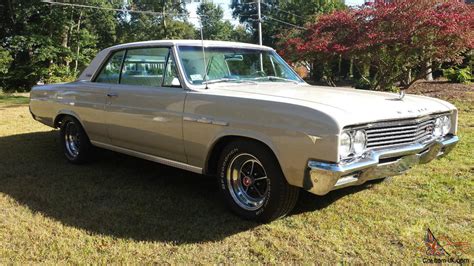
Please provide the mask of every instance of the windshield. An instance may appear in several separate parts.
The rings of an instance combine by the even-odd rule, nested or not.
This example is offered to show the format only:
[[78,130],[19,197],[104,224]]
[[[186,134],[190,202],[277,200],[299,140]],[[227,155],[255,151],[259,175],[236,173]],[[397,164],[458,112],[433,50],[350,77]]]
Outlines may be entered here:
[[206,63],[204,63],[203,52],[201,46],[181,46],[179,49],[179,56],[187,79],[190,83],[195,85],[207,83],[226,82],[262,82],[266,81],[279,82],[302,82],[301,78],[288,66],[280,56],[273,51],[269,50],[264,50],[224,47],[205,47],[205,55]]

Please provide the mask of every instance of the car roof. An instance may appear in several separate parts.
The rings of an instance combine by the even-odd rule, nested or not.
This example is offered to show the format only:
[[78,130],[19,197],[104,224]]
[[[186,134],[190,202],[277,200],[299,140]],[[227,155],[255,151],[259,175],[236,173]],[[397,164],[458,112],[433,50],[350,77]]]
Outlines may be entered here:
[[219,41],[203,40],[205,41],[197,40],[152,40],[150,41],[135,42],[129,43],[121,44],[110,47],[107,49],[113,50],[134,47],[152,46],[159,45],[168,45],[175,46],[173,45],[182,46],[202,46],[203,43],[205,47],[228,47],[249,48],[258,49],[273,50],[273,48],[266,46],[262,46],[254,44],[238,42],[223,41]]
[[145,47],[160,46],[202,46],[203,43],[205,47],[222,47],[245,48],[254,49],[269,50],[273,50],[271,47],[239,42],[217,41],[202,40],[154,40],[150,41],[137,42],[121,44],[106,48],[99,52],[89,65],[81,74],[77,80],[91,80],[94,74],[99,68],[103,62],[108,56],[111,53],[117,50],[125,49],[130,48]]

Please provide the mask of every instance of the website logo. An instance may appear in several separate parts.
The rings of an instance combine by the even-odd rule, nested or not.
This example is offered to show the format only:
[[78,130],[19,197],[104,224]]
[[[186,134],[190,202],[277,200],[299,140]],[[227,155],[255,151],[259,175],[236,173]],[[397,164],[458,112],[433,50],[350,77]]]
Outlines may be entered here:
[[420,248],[420,249],[425,257],[423,259],[423,263],[456,263],[460,264],[469,263],[469,259],[461,257],[469,251],[470,245],[468,242],[457,242],[452,240],[446,236],[441,236],[437,239],[429,228],[427,228],[424,239],[423,240],[425,246]]

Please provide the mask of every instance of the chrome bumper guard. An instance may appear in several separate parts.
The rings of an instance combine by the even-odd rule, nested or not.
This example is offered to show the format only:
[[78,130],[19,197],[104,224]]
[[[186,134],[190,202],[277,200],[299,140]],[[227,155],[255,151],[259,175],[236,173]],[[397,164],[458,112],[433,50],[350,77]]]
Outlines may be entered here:
[[369,180],[377,179],[400,174],[408,170],[415,165],[427,163],[438,157],[441,157],[447,154],[452,150],[459,140],[457,136],[451,135],[427,144],[414,144],[400,148],[385,150],[376,150],[370,151],[356,161],[336,164],[314,161],[308,161],[309,173],[305,180],[304,188],[310,192],[319,195],[324,195],[333,190],[349,186],[353,186],[362,184]]

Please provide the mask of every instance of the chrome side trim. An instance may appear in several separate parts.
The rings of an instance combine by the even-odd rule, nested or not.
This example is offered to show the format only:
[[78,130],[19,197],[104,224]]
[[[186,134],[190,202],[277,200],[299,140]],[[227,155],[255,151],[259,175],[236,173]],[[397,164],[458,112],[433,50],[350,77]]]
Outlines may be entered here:
[[182,120],[189,122],[195,122],[205,124],[209,124],[223,126],[227,126],[230,124],[227,122],[223,121],[213,120],[209,118],[205,117],[195,118],[187,116],[186,116],[182,118],[184,119]]
[[203,169],[199,167],[194,166],[184,163],[152,155],[147,154],[116,146],[96,141],[91,140],[91,143],[95,146],[106,149],[136,157],[147,160],[159,163],[173,167],[189,171],[200,174],[203,174]]

